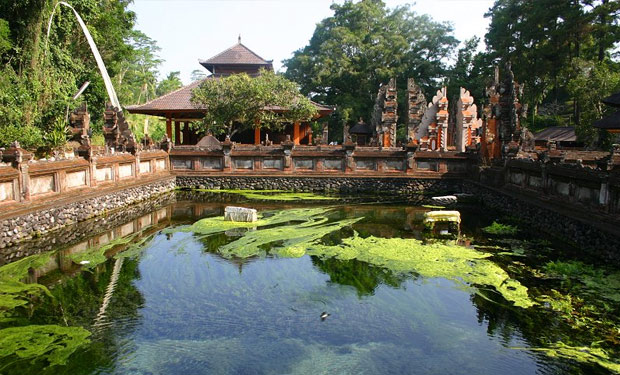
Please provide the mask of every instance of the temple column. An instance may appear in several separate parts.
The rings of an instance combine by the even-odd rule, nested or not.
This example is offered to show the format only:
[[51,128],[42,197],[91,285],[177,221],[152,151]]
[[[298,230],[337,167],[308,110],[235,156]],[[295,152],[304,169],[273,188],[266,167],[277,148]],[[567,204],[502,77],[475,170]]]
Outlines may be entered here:
[[169,139],[172,139],[172,121],[171,117],[167,117],[166,120],[166,134]]
[[300,143],[300,124],[299,122],[295,122],[293,128],[293,141],[294,145],[299,145]]
[[181,143],[181,135],[180,124],[179,120],[174,122],[175,126],[175,135],[174,144],[176,145],[180,145]]
[[258,127],[255,127],[254,138],[254,143],[255,145],[259,145],[261,141],[260,140],[260,127],[256,126]]
[[183,135],[183,145],[188,145],[191,143],[190,140],[190,135],[189,122],[187,121],[184,122]]

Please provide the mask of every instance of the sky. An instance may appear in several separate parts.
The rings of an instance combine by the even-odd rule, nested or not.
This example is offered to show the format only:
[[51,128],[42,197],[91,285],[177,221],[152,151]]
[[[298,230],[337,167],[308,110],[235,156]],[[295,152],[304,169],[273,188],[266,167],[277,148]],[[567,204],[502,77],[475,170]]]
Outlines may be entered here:
[[[135,0],[129,8],[137,14],[137,28],[156,41],[161,50],[159,56],[165,60],[160,67],[160,79],[173,71],[180,71],[182,81],[189,84],[191,72],[196,69],[207,70],[198,64],[198,59],[207,59],[234,45],[240,34],[242,43],[266,60],[272,60],[276,71],[281,70],[283,60],[291,57],[294,51],[308,44],[317,23],[333,14],[330,5],[335,1],[329,0]],[[415,2],[400,0],[383,0],[389,8],[409,4],[416,13],[429,15],[436,21],[452,22],[455,37],[462,41],[478,35],[482,40],[490,21],[483,17],[495,0],[419,0]]]

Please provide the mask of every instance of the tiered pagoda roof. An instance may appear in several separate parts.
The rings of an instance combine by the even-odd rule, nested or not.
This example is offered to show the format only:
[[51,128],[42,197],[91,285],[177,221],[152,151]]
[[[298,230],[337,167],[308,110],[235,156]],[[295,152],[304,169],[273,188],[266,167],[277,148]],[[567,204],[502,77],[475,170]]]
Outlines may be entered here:
[[242,44],[239,37],[238,43],[222,52],[206,60],[199,60],[200,64],[214,74],[218,74],[218,71],[222,70],[227,72],[231,70],[238,72],[258,71],[261,67],[268,70],[273,70],[272,60],[266,60],[261,57],[243,44]]
[[[125,107],[131,113],[144,114],[171,118],[198,119],[204,116],[205,109],[197,107],[191,102],[192,91],[206,80],[238,73],[246,73],[252,76],[258,75],[261,69],[273,70],[272,60],[266,60],[261,57],[242,44],[239,37],[238,43],[224,51],[206,60],[200,60],[200,64],[209,70],[212,74],[202,80],[195,81],[188,85],[152,100],[144,104]],[[320,118],[328,115],[335,109],[313,102],[319,113]],[[271,106],[265,109],[277,112],[286,111],[284,107]]]

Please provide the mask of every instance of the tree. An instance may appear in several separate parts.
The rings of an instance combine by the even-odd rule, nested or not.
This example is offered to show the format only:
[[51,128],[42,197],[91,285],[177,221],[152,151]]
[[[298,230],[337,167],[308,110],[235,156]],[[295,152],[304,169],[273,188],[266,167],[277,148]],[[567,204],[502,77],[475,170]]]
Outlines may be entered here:
[[[236,74],[223,78],[206,80],[192,92],[192,102],[197,106],[205,109],[205,116],[202,122],[198,125],[201,130],[210,131],[216,134],[224,133],[231,136],[237,132],[252,128],[259,123],[261,127],[276,130],[281,129],[285,124],[298,121],[307,121],[313,118],[318,111],[310,100],[300,94],[296,85],[282,76],[269,71],[263,70],[258,77],[253,78],[244,73]],[[285,109],[283,112],[277,109]]]
[[[104,104],[108,100],[105,88],[91,52],[73,14],[64,7],[58,7],[52,22],[48,41],[46,42],[47,22],[57,1],[53,0],[22,0],[18,1],[0,1],[0,13],[6,22],[0,21],[0,75],[0,146],[4,146],[17,139],[33,147],[47,142],[41,133],[51,132],[64,118],[67,104],[78,105],[69,99],[86,80],[92,82],[81,98],[86,101],[91,109],[91,123],[96,131],[101,128]],[[134,98],[142,99],[153,96],[157,64],[140,64],[143,45],[140,44],[140,34],[134,29],[135,14],[128,10],[129,0],[112,0],[101,2],[89,0],[72,0],[71,4],[81,16],[92,34],[123,104],[136,102]],[[144,72],[144,80],[139,79],[139,72]],[[16,133],[14,129],[25,129]]]
[[[615,109],[605,105],[601,101],[604,97],[620,91],[620,65],[579,59],[574,62],[573,68],[576,73],[573,79],[568,82],[567,89],[571,96],[580,98],[582,119],[576,127],[576,132],[579,138],[588,144],[593,145],[597,143],[600,137],[596,129],[591,126],[593,122],[602,118],[607,115],[611,114]],[[598,145],[605,147],[610,145]]]
[[572,99],[573,118],[579,120],[580,97],[570,98],[565,84],[572,79],[576,71],[572,69],[574,60],[601,61],[609,57],[620,32],[617,15],[620,10],[620,3],[607,1],[580,0],[540,0],[536,1],[518,0],[497,0],[486,16],[491,18],[489,30],[485,37],[489,56],[497,62],[511,61],[516,79],[525,84],[526,100],[536,112],[538,106],[545,103],[563,103]]
[[182,82],[180,78],[180,71],[169,72],[168,76],[157,84],[156,92],[157,96],[160,96],[181,88],[183,86]]
[[321,102],[338,106],[331,125],[330,138],[335,132],[339,135],[342,124],[361,117],[369,119],[379,85],[395,77],[401,91],[406,89],[407,77],[413,77],[430,95],[444,76],[446,69],[446,61],[458,41],[451,35],[452,29],[448,24],[435,22],[430,17],[417,15],[407,7],[388,9],[381,0],[363,0],[358,2],[346,1],[342,4],[332,4],[333,16],[324,19],[318,24],[308,45],[296,51],[291,59],[285,60],[286,77],[300,84],[302,92]]
[[201,80],[207,77],[207,74],[203,71],[205,70],[196,69],[192,71],[190,77],[193,83],[195,81]]
[[8,52],[12,47],[12,43],[10,38],[10,34],[9,23],[5,20],[0,18],[0,59],[4,53]]

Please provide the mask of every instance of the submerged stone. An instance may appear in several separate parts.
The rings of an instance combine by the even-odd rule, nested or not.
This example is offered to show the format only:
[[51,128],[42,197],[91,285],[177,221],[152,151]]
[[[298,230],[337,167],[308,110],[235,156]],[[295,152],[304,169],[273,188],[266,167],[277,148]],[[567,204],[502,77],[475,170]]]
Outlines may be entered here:
[[440,205],[445,206],[457,203],[458,199],[455,195],[450,195],[446,196],[442,196],[432,197],[432,201],[436,204]]
[[240,207],[229,206],[225,208],[224,221],[247,222],[257,222],[258,218],[257,210],[248,208]]

